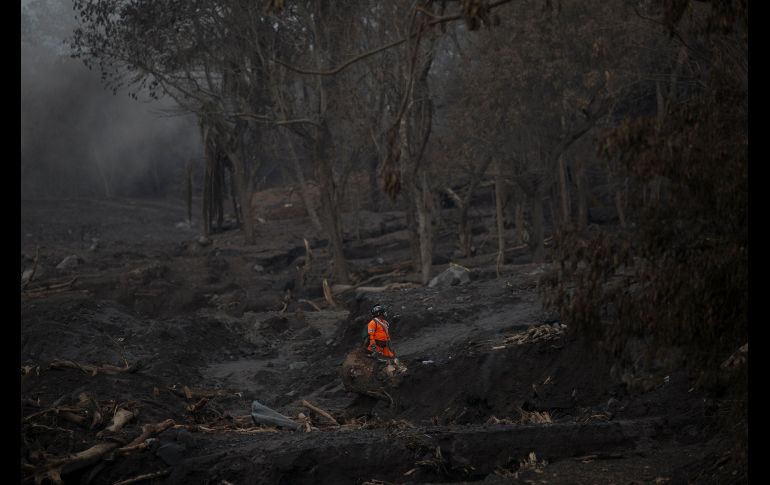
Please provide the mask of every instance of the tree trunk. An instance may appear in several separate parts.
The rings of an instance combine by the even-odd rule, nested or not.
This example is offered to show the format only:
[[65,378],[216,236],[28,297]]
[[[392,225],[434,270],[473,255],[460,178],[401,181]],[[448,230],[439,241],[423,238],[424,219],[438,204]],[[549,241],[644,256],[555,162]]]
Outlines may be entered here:
[[240,208],[237,201],[238,195],[237,197],[238,192],[236,188],[236,178],[234,175],[232,170],[230,170],[230,191],[231,199],[233,207],[234,215],[236,219],[236,223],[238,227],[241,227],[241,223],[242,219]]
[[312,200],[311,200],[309,192],[302,168],[299,161],[294,144],[288,134],[284,133],[286,141],[290,149],[291,153],[292,166],[296,181],[299,187],[299,192],[309,218],[314,228],[320,232],[323,231],[323,228]]
[[316,154],[320,187],[321,203],[324,216],[325,231],[329,240],[329,245],[334,267],[334,277],[336,282],[344,284],[350,282],[344,252],[340,218],[340,210],[335,189],[332,163],[329,152],[330,134],[325,119],[316,131],[315,150]]
[[621,227],[626,228],[626,222],[624,210],[625,202],[624,192],[622,188],[617,188],[615,192],[615,201],[617,213],[619,218]]
[[545,259],[544,248],[544,207],[543,200],[545,195],[544,190],[544,185],[542,181],[538,181],[534,197],[532,203],[533,233],[530,242],[530,246],[533,252],[533,262],[538,264],[543,263]]
[[459,241],[461,250],[467,259],[471,256],[472,239],[471,230],[468,221],[468,214],[469,204],[462,204],[460,208],[458,231]]
[[185,173],[186,177],[186,200],[188,225],[192,226],[192,209],[193,187],[193,163],[191,158],[186,165],[186,169]]
[[577,219],[578,229],[582,230],[586,228],[588,224],[588,198],[585,175],[585,162],[582,157],[577,159],[576,168],[576,180],[577,192],[578,210]]
[[242,216],[244,240],[246,245],[251,245],[255,243],[254,219],[251,207],[251,199],[252,197],[250,179],[250,175],[247,170],[243,159],[239,154],[230,150],[227,154],[233,166],[233,174],[235,179],[237,190],[237,194],[240,201]]
[[571,209],[569,189],[566,166],[566,156],[563,154],[558,157],[558,172],[559,188],[561,207],[561,221],[562,225],[569,225],[571,221]]
[[413,187],[414,181],[411,177],[404,179],[406,186],[403,193],[405,198],[405,211],[407,228],[409,237],[410,249],[410,253],[412,256],[412,267],[414,272],[419,272],[421,267],[420,244],[419,238],[417,210],[417,203],[415,200],[415,195],[417,191],[416,187]]
[[430,188],[428,184],[426,171],[421,171],[421,181],[419,193],[415,195],[419,202],[417,205],[417,213],[420,249],[421,277],[422,284],[427,284],[431,276],[433,246],[432,241],[432,205]]
[[501,268],[504,263],[505,251],[504,220],[504,207],[505,193],[504,184],[499,161],[495,159],[495,201],[496,215],[497,231],[498,253],[496,261],[496,272],[498,279],[500,276]]
[[224,207],[223,203],[224,197],[224,167],[223,160],[218,157],[217,162],[214,167],[214,174],[212,182],[213,186],[213,194],[212,201],[214,205],[214,212],[216,216],[217,227],[218,231],[222,231],[224,224]]
[[524,210],[524,204],[518,199],[515,205],[515,244],[520,245],[528,242],[530,238],[528,232],[526,228],[526,222]]
[[211,214],[210,210],[211,192],[211,173],[212,169],[211,165],[210,154],[208,147],[205,148],[206,159],[203,184],[202,211],[201,218],[202,216],[202,232],[204,236],[208,236],[211,231]]

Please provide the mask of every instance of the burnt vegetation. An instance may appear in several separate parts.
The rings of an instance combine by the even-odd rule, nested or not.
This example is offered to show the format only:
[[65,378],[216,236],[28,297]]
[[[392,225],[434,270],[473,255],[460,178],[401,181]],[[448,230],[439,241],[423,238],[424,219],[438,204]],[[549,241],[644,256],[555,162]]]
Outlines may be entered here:
[[[38,483],[357,483],[513,482],[719,483],[748,481],[748,2],[739,0],[434,0],[406,1],[346,0],[73,0],[78,25],[68,37],[69,54],[100,75],[103,87],[138,98],[162,99],[196,120],[200,153],[154,186],[166,199],[117,199],[103,173],[91,177],[106,188],[102,201],[24,201],[22,208],[22,481]],[[375,373],[376,362],[355,349],[372,304],[382,302],[400,316],[393,329],[395,350],[405,367],[387,384]],[[29,157],[47,157],[41,145]]]

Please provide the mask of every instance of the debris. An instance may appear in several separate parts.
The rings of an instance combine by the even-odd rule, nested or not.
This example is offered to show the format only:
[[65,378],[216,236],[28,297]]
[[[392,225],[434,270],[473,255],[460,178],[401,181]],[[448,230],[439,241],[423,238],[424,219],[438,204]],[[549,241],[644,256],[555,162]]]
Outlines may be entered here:
[[547,461],[543,460],[538,460],[536,453],[533,451],[529,453],[526,459],[520,461],[520,466],[519,470],[525,470],[529,469],[537,472],[542,470],[547,464]]
[[306,303],[313,307],[316,311],[322,311],[322,310],[318,305],[311,301],[306,299],[299,299],[298,302]]
[[517,424],[512,420],[507,418],[499,419],[494,416],[491,416],[485,423],[486,425],[490,425],[505,424],[510,425]]
[[256,425],[265,424],[270,426],[274,426],[288,428],[293,430],[297,430],[301,428],[301,425],[287,417],[267,407],[255,400],[252,402],[251,415]]
[[133,373],[137,371],[141,366],[140,360],[134,364],[130,365],[126,362],[124,367],[120,367],[108,364],[101,365],[85,364],[81,364],[73,361],[65,360],[55,360],[49,364],[49,368],[71,368],[80,370],[85,373],[95,376],[100,372],[104,374]]
[[554,340],[562,336],[566,327],[564,324],[557,327],[547,324],[537,326],[530,327],[525,331],[519,332],[504,339],[502,346],[498,346],[491,348],[494,350],[505,348],[508,344],[514,344],[521,345],[527,343],[532,343],[542,341]]
[[347,355],[340,370],[341,377],[346,390],[388,401],[393,405],[393,399],[386,391],[386,389],[395,388],[400,384],[403,372],[395,372],[387,373],[385,366],[381,366],[378,360],[370,357],[362,348],[356,348]]
[[550,414],[546,411],[541,412],[535,411],[527,412],[520,407],[516,410],[519,412],[520,416],[519,420],[520,424],[524,424],[528,423],[537,424],[552,423],[552,419]]
[[190,400],[194,399],[207,398],[222,397],[236,394],[234,391],[223,389],[211,390],[199,388],[191,388],[185,385],[180,388],[177,385],[168,387],[170,391],[179,396]]
[[77,276],[70,280],[62,283],[51,284],[41,287],[32,288],[28,288],[24,290],[24,294],[40,294],[46,292],[52,292],[63,291],[69,287],[77,281]]
[[327,279],[323,279],[323,282],[322,282],[324,297],[331,307],[336,307],[336,302],[335,302],[328,282]]
[[171,470],[167,469],[156,472],[144,474],[138,476],[133,478],[120,481],[113,484],[114,485],[130,485],[136,483],[166,476],[166,475],[170,474]]
[[121,408],[118,409],[113,417],[111,424],[103,430],[96,434],[97,438],[101,438],[107,434],[114,434],[120,431],[125,425],[129,421],[135,417],[135,413],[126,409]]
[[720,365],[725,369],[734,369],[746,363],[747,362],[748,342],[742,346]]
[[197,402],[191,405],[187,406],[187,410],[192,413],[194,413],[201,409],[204,406],[209,402],[209,398],[203,397],[205,398],[202,398]]
[[312,404],[306,400],[302,400],[302,404],[309,409],[322,416],[334,425],[339,427],[339,424],[330,414],[323,410]]

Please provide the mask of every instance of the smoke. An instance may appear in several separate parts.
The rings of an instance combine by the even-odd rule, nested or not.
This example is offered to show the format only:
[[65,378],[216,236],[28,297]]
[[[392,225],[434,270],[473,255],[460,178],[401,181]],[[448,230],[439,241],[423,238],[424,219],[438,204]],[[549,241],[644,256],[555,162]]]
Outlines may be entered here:
[[192,159],[199,165],[202,154],[200,136],[194,116],[168,114],[175,106],[169,101],[136,101],[123,92],[113,93],[102,86],[99,72],[89,71],[80,61],[70,58],[65,41],[75,24],[73,12],[69,1],[41,0],[22,1],[21,29],[21,198],[167,195],[181,190],[183,166]]

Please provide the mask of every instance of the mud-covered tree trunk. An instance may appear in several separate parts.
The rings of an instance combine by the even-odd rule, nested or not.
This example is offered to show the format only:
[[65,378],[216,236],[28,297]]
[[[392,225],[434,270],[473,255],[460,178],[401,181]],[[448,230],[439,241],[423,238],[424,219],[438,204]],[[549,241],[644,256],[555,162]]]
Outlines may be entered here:
[[566,156],[562,154],[557,158],[559,194],[560,195],[561,223],[563,225],[569,225],[571,222],[571,209],[569,187],[567,175]]
[[578,207],[577,216],[577,221],[578,229],[582,230],[588,226],[588,198],[585,174],[585,162],[582,157],[579,157],[576,162],[576,182]]
[[404,193],[406,206],[405,211],[407,228],[409,239],[410,249],[410,253],[412,257],[412,267],[414,272],[419,272],[421,267],[421,263],[419,235],[417,223],[416,208],[416,202],[414,202],[414,195],[417,190],[412,188],[413,181],[408,181]]
[[240,213],[240,208],[238,202],[237,203],[238,195],[237,197],[238,192],[236,188],[236,179],[233,173],[232,169],[230,169],[230,194],[233,207],[233,210],[236,221],[237,226],[241,226],[242,217]]
[[520,245],[529,241],[529,235],[526,226],[526,221],[524,209],[524,203],[518,198],[516,199],[514,210],[514,215],[515,231],[514,236],[516,245]]
[[469,204],[461,204],[460,210],[458,228],[458,237],[461,250],[467,259],[471,256],[472,240],[471,229],[468,220]]
[[337,198],[337,192],[335,186],[333,169],[329,145],[331,138],[326,121],[322,120],[316,131],[315,150],[320,188],[320,192],[325,231],[329,240],[329,247],[334,267],[334,277],[337,282],[344,284],[350,282],[344,252],[339,202]]
[[254,244],[256,240],[254,226],[254,219],[251,207],[251,196],[252,198],[250,179],[250,174],[245,165],[245,161],[241,155],[234,151],[228,151],[228,156],[232,164],[235,184],[237,188],[237,193],[241,208],[242,214],[242,225],[245,243],[248,245]]
[[311,198],[301,165],[300,165],[295,146],[287,133],[285,135],[286,142],[291,152],[292,169],[293,169],[295,179],[298,185],[300,196],[302,200],[309,218],[314,228],[320,232],[323,228]]
[[212,151],[210,139],[210,129],[201,127],[204,151],[204,158],[205,166],[204,170],[203,189],[201,212],[202,221],[201,228],[203,236],[208,236],[211,231],[211,214],[210,210],[211,198],[211,180],[214,161]]
[[187,209],[187,213],[188,225],[192,226],[192,209],[193,187],[193,163],[192,159],[189,159],[186,165],[185,170],[186,204]]
[[497,231],[497,240],[498,252],[496,260],[496,273],[499,278],[501,269],[504,263],[505,255],[504,215],[504,209],[505,193],[504,182],[501,171],[501,165],[497,159],[495,161],[495,208]]
[[446,191],[459,207],[458,239],[460,248],[466,258],[471,256],[472,241],[470,225],[468,219],[468,215],[473,195],[478,185],[492,162],[492,157],[487,157],[485,161],[472,173],[466,190],[462,198],[448,187]]
[[431,277],[433,245],[432,238],[432,202],[431,191],[428,182],[426,171],[421,171],[419,193],[414,195],[420,199],[417,205],[417,211],[418,227],[420,247],[420,258],[421,280],[423,284],[427,284]]
[[224,220],[224,167],[221,158],[217,158],[212,175],[212,197],[213,211],[216,218],[216,224],[219,231],[223,230]]
[[541,179],[536,182],[536,188],[534,192],[534,196],[532,202],[532,225],[533,233],[529,243],[532,251],[534,263],[543,263],[545,259],[544,242],[544,210],[545,184]]

